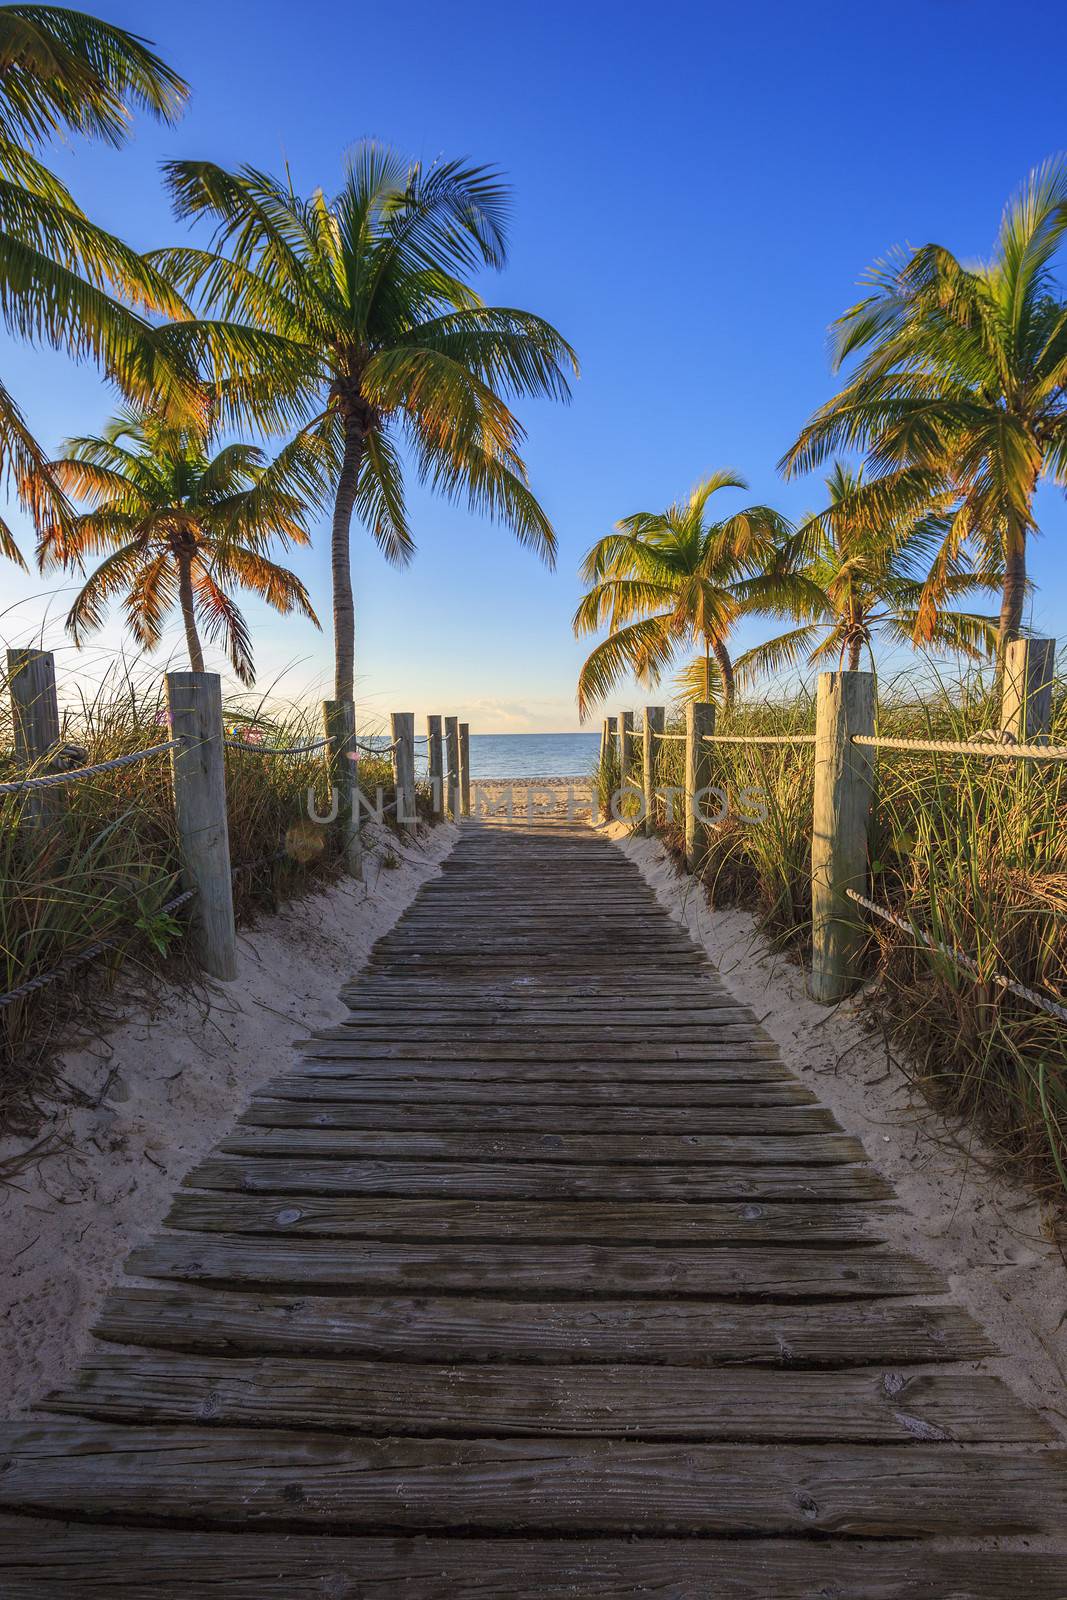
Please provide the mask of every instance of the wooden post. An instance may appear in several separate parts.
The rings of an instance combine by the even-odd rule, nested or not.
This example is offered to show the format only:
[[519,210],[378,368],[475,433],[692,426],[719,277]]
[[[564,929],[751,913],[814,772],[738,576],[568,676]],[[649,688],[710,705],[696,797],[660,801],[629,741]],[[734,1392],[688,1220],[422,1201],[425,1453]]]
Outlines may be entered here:
[[[7,667],[14,734],[14,746],[17,765],[23,770],[36,769],[31,775],[42,776],[51,769],[47,760],[58,748],[61,738],[54,660],[52,652],[27,648],[7,651]],[[66,808],[62,787],[27,791],[23,799],[22,815],[29,824],[40,826],[52,822]]]
[[442,734],[442,718],[438,715],[427,715],[428,773],[431,791],[431,808],[433,817],[437,821],[442,820],[446,813],[444,789],[441,740]]
[[852,744],[852,736],[873,734],[875,707],[874,676],[869,672],[847,671],[820,674],[818,681],[812,852],[812,905],[813,925],[812,990],[815,1000],[832,1004],[848,993],[856,980],[856,954],[863,940],[862,909],[847,898],[846,890],[867,891],[868,828],[873,799],[874,748]]
[[705,736],[714,734],[716,709],[713,704],[702,702],[689,702],[686,707],[685,784],[685,846],[687,870],[691,873],[696,872],[706,856],[709,842],[709,828],[704,818],[706,799],[701,792],[711,784],[713,764],[712,748],[705,740]]
[[1014,742],[1023,744],[1044,742],[1051,731],[1052,721],[1052,699],[1055,670],[1056,641],[1052,639],[1025,638],[1012,641],[1006,647],[1002,680],[1001,728]]
[[391,730],[394,747],[393,754],[393,766],[396,794],[396,817],[398,825],[409,834],[415,833],[417,826],[414,755],[414,713],[391,713]]
[[460,809],[462,817],[469,817],[471,813],[471,783],[470,768],[469,723],[460,723],[458,728],[459,750],[459,771]]
[[330,781],[338,796],[337,824],[341,834],[343,860],[349,875],[358,880],[363,877],[362,850],[359,832],[360,814],[358,798],[359,789],[358,762],[351,758],[358,755],[355,739],[355,710],[353,702],[323,701],[322,706],[325,737],[328,741],[327,765]]
[[632,769],[633,711],[623,711],[618,716],[619,769],[619,788],[624,792],[632,780]]
[[179,672],[167,674],[166,683],[172,736],[182,742],[171,752],[174,798],[184,889],[196,891],[191,910],[194,952],[204,969],[215,978],[230,982],[237,976],[236,947],[226,796],[221,681],[217,673]]
[[445,717],[444,728],[446,766],[446,813],[449,820],[456,821],[459,815],[459,726],[457,717]]
[[656,823],[655,806],[655,790],[658,759],[656,735],[665,731],[665,707],[645,706],[643,714],[642,749],[643,756],[644,826],[645,836],[654,836]]

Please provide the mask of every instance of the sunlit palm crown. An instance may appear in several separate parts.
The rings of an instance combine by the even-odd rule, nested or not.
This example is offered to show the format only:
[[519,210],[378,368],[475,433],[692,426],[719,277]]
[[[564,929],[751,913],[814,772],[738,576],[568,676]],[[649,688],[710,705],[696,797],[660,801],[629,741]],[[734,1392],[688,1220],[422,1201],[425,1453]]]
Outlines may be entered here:
[[873,470],[901,489],[911,485],[918,505],[931,490],[956,490],[954,513],[946,523],[943,562],[948,565],[966,540],[975,544],[984,563],[1003,561],[1006,566],[1002,637],[1018,632],[1025,586],[1025,542],[1034,527],[1033,495],[1041,474],[1067,485],[1067,303],[1052,270],[1067,228],[1067,164],[1058,159],[1038,168],[1005,211],[992,262],[966,268],[945,248],[935,243],[877,265],[868,278],[874,291],[843,315],[832,331],[838,365],[855,355],[862,357],[845,387],[812,418],[782,463],[788,471],[807,470],[843,448],[868,450]]
[[281,613],[297,611],[315,620],[303,583],[269,558],[267,552],[274,541],[283,547],[308,544],[303,497],[309,463],[294,445],[269,462],[258,448],[237,442],[214,451],[208,435],[151,416],[123,413],[98,436],[70,440],[55,469],[63,488],[92,508],[74,519],[65,543],[51,547],[48,558],[80,567],[87,557],[104,556],[79,593],[67,621],[77,643],[103,624],[110,602],[121,596],[127,624],[143,649],[158,646],[168,613],[177,605],[201,626],[209,640],[225,645],[237,675],[249,683],[254,675],[248,628],[229,591],[237,586],[252,590]]
[[[131,106],[171,121],[183,102],[187,87],[137,36],[78,12],[50,6],[0,6],[0,312],[8,328],[24,338],[98,360],[131,398],[169,394],[177,405],[191,406],[194,394],[193,375],[139,311],[181,312],[182,302],[161,274],[120,241],[89,221],[66,188],[35,154],[46,140],[69,130],[119,144],[128,130]],[[11,475],[23,506],[43,530],[62,520],[67,509],[14,398],[0,385],[0,471]],[[0,553],[22,563],[9,529],[0,522]]]
[[[958,553],[948,571],[942,569],[949,514],[945,508],[951,496],[930,495],[921,509],[915,509],[913,482],[894,504],[883,483],[866,484],[862,476],[837,463],[827,480],[828,504],[823,511],[804,520],[789,545],[790,596],[803,624],[745,653],[736,663],[739,680],[748,681],[762,672],[775,673],[799,664],[858,667],[864,649],[872,656],[876,635],[898,644],[924,643],[980,659],[993,653],[996,632],[995,619],[951,610],[944,602],[983,588],[997,588],[1003,574],[995,565],[976,570]],[[931,564],[938,564],[936,584],[931,584]]]
[[[167,174],[180,216],[215,219],[214,248],[162,250],[155,259],[183,291],[198,295],[219,320],[201,319],[196,330],[232,415],[251,415],[264,425],[306,428],[325,446],[335,478],[345,462],[345,422],[355,419],[366,442],[359,468],[355,507],[391,560],[406,561],[413,551],[397,445],[402,439],[412,450],[421,478],[500,518],[549,559],[554,554],[553,528],[530,491],[519,450],[524,434],[506,401],[519,393],[566,397],[566,368],[577,370],[572,350],[544,320],[523,311],[486,307],[465,279],[475,268],[504,264],[507,191],[494,172],[449,161],[425,170],[376,145],[366,143],[350,153],[340,193],[300,198],[280,181],[246,166],[233,174],[207,162],[172,162]],[[246,353],[243,341],[247,327],[265,329],[272,340],[270,364],[264,368],[259,347]]]
[[582,718],[622,680],[631,675],[651,687],[677,659],[678,651],[699,647],[704,657],[685,678],[701,679],[702,697],[720,693],[728,703],[732,695],[732,668],[726,643],[740,614],[790,605],[789,579],[783,556],[791,530],[787,522],[769,507],[755,505],[718,521],[708,515],[709,500],[722,489],[747,487],[744,480],[731,471],[718,471],[696,486],[688,498],[660,512],[640,512],[624,519],[588,552],[580,572],[589,589],[575,613],[574,629],[577,636],[608,628],[609,636],[590,654],[579,676],[578,703]]

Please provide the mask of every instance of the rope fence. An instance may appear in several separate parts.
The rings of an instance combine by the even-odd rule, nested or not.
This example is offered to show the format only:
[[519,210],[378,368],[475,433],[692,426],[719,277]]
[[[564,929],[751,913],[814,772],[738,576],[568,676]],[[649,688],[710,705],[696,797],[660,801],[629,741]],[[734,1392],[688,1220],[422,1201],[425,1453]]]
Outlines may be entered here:
[[[1001,761],[1067,762],[1067,744],[1054,742],[1055,641],[1027,638],[1009,642],[999,674],[1000,727],[960,739],[900,738],[879,734],[875,674],[851,669],[819,674],[813,732],[735,733],[716,731],[717,706],[707,701],[686,702],[685,733],[665,731],[666,707],[645,705],[639,735],[632,709],[603,719],[597,782],[617,776],[619,792],[639,788],[643,804],[639,825],[647,838],[655,834],[661,804],[677,823],[676,796],[684,796],[684,860],[689,873],[700,873],[714,849],[713,830],[720,822],[702,813],[699,797],[714,791],[745,822],[757,821],[715,786],[726,783],[712,754],[715,745],[815,748],[810,839],[810,886],[812,917],[811,992],[816,1000],[830,1004],[843,999],[862,979],[866,936],[852,901],[911,933],[918,941],[985,982],[974,960],[930,939],[915,927],[847,886],[869,886],[873,820],[877,811],[877,751],[895,751]],[[665,761],[654,753],[670,740],[685,744],[683,787],[657,788],[658,769]],[[1049,999],[1004,974],[991,981],[1060,1020],[1067,1021],[1067,1004]],[[640,736],[640,772],[635,775],[634,749]]]
[[[413,712],[392,713],[391,738],[370,734],[356,739],[353,702],[322,702],[324,737],[284,746],[263,739],[272,729],[237,715],[226,724],[219,675],[194,671],[166,673],[168,737],[157,744],[88,765],[59,769],[62,760],[86,760],[84,752],[65,745],[52,652],[29,648],[7,652],[7,680],[14,730],[14,755],[25,775],[0,783],[0,796],[26,796],[15,822],[18,830],[64,829],[65,799],[39,792],[61,790],[80,781],[174,752],[170,772],[178,865],[186,890],[161,909],[169,913],[196,896],[196,912],[190,923],[189,947],[205,973],[226,982],[237,977],[235,882],[247,874],[272,866],[290,855],[285,848],[259,860],[231,865],[227,781],[229,752],[271,759],[318,755],[337,748],[392,763],[396,795],[379,813],[392,815],[401,833],[411,833],[417,825],[416,759],[428,762],[433,820],[470,816],[469,728],[456,717],[429,716],[424,735],[415,736]],[[342,867],[355,879],[363,877],[357,774],[347,764],[333,788],[330,817],[318,817],[309,798],[308,815],[314,823],[335,827]],[[12,1006],[128,937],[122,933],[97,941],[0,996],[0,1008]]]
[[100,773],[134,764],[154,756],[166,753],[178,747],[182,741],[173,739],[164,743],[88,766],[9,782],[0,783],[0,794],[9,794],[55,787],[84,780]]
[[[122,943],[122,936],[116,935],[111,938],[95,942],[60,962],[57,967],[27,980],[12,990],[0,996],[0,1009],[6,1008],[67,976],[71,971]],[[158,915],[170,914],[190,901],[196,894],[196,889],[189,889],[172,898],[159,908]]]
[[817,737],[813,734],[755,735],[723,735],[712,734],[700,736],[703,743],[784,745],[799,744],[814,745]]
[[1067,746],[1005,743],[992,742],[997,736],[991,735],[990,742],[968,741],[959,742],[951,741],[907,739],[869,735],[853,734],[850,741],[857,746],[916,752],[974,755],[995,759],[1046,760],[1067,761]]
[[260,756],[295,756],[315,753],[327,747],[328,741],[323,739],[304,746],[276,747],[260,745],[250,741],[228,739],[224,741],[226,748]]
[[956,950],[935,939],[909,920],[850,888],[845,891],[848,898],[885,922],[911,935],[927,948],[944,956],[978,982],[993,984],[1012,993],[1067,1024],[1067,1006],[1054,1001],[1002,974],[984,975],[974,958]]

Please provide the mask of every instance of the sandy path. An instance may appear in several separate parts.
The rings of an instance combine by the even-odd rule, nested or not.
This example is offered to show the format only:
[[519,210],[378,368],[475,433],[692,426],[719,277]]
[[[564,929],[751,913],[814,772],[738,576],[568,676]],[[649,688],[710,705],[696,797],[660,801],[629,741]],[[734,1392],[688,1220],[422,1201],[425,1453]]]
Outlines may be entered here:
[[[237,982],[212,987],[197,999],[173,990],[159,993],[149,1012],[139,998],[131,1006],[131,1017],[90,1048],[65,1053],[60,1071],[73,1091],[44,1128],[62,1147],[0,1188],[0,1392],[3,1414],[10,1416],[64,1379],[80,1363],[103,1292],[116,1279],[129,1249],[156,1232],[184,1173],[224,1134],[256,1084],[293,1066],[292,1040],[342,1013],[338,988],[362,966],[375,940],[390,928],[454,844],[456,829],[446,825],[426,834],[418,845],[399,846],[390,834],[368,856],[365,884],[345,884],[287,906],[240,936]],[[0,1141],[0,1163],[18,1153],[26,1141]],[[398,867],[386,868],[381,861],[400,858]]]

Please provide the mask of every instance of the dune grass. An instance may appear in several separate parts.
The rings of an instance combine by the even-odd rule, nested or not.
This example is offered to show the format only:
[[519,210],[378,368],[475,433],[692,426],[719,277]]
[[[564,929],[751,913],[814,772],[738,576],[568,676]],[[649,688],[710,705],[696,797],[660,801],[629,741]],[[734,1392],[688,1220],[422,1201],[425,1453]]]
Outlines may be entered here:
[[[63,979],[0,1009],[0,1127],[31,1130],[37,1119],[34,1097],[48,1081],[47,1061],[61,1030],[91,1011],[119,971],[148,977],[163,970],[192,984],[197,978],[184,946],[188,909],[163,910],[181,890],[168,756],[162,755],[62,787],[54,816],[44,826],[27,826],[21,796],[0,796],[0,996],[55,968],[64,968]],[[333,881],[341,872],[335,831],[308,821],[307,795],[313,790],[320,815],[329,811],[329,788],[322,755],[270,757],[228,749],[226,757],[229,832],[237,918],[244,923],[288,898]],[[89,764],[164,742],[169,736],[161,677],[108,681],[89,698],[79,698],[64,708],[64,737],[84,750]],[[268,713],[244,696],[225,705],[226,730],[235,738],[286,748],[311,744],[322,736],[315,709]],[[0,682],[0,780],[21,776],[15,763],[6,683]],[[379,783],[387,800],[395,794],[390,760],[365,756],[360,763],[360,783],[372,800]],[[89,962],[73,964],[87,948],[107,943]]]
[[[975,1123],[1003,1157],[1042,1191],[1067,1192],[1067,1026],[997,985],[995,976],[1005,975],[1061,1003],[1067,1002],[1067,766],[882,750],[878,759],[877,797],[871,837],[871,895],[944,944],[977,959],[981,982],[912,936],[870,918],[856,907],[866,935],[863,963],[866,1014],[932,1102]],[[737,808],[714,830],[701,876],[710,904],[750,908],[770,941],[806,963],[811,941],[810,874],[813,777],[812,746],[714,745],[714,778]],[[961,740],[998,724],[992,682],[977,675],[954,682],[904,677],[879,685],[879,731],[889,736]],[[803,688],[784,701],[741,704],[717,725],[721,733],[815,732],[815,696]],[[657,776],[660,786],[683,784],[684,744],[662,742]],[[1054,698],[1053,742],[1067,744],[1067,677],[1061,671]],[[765,821],[743,822],[739,796],[753,785],[762,789]],[[681,855],[681,815],[659,825],[669,849]]]

